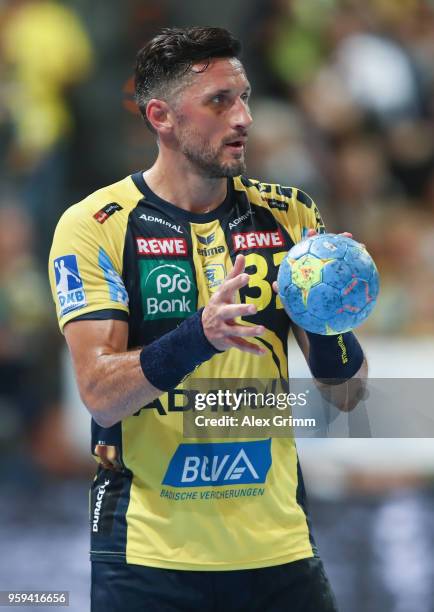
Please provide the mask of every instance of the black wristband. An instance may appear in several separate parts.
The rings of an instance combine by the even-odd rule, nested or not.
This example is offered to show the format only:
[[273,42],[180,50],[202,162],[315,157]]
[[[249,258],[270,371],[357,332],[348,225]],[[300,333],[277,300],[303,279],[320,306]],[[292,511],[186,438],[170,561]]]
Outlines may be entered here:
[[361,367],[364,357],[363,351],[356,337],[352,332],[348,332],[337,335],[321,335],[309,332],[306,332],[309,339],[310,346],[309,355],[309,366],[314,377],[328,384],[339,384],[353,377]]
[[212,345],[205,336],[201,319],[203,308],[184,321],[177,327],[143,348],[140,354],[140,362],[144,375],[151,384],[162,391],[167,391],[174,388],[190,373],[199,365],[208,360],[215,354],[221,352]]

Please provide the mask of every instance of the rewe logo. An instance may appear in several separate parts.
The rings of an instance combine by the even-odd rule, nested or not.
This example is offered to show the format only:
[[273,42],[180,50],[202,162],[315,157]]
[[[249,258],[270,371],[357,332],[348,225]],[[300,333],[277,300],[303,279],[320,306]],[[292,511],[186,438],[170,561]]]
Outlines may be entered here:
[[161,238],[152,238],[136,237],[137,249],[137,253],[140,255],[169,255],[173,256],[182,255],[187,255],[187,243],[185,238],[175,238],[171,237]]
[[259,441],[247,442],[188,444],[180,444],[171,460],[163,480],[162,484],[178,487],[192,487],[215,486],[264,483],[268,472],[271,466],[271,439]]
[[237,233],[232,235],[234,248],[236,250],[245,250],[255,248],[269,248],[284,247],[284,242],[283,237],[279,229],[276,231],[255,231],[243,233]]
[[196,291],[190,264],[181,260],[176,260],[169,264],[160,260],[139,260],[141,283],[142,302],[145,319],[150,320],[164,318],[184,318],[196,311]]

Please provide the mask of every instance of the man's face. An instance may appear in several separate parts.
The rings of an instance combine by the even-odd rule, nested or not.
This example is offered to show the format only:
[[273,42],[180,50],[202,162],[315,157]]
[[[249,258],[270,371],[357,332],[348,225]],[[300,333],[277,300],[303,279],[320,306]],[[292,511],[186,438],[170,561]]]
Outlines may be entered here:
[[184,88],[175,104],[175,117],[176,121],[174,133],[178,149],[191,163],[199,173],[207,178],[218,178],[236,176],[245,172],[245,151],[247,139],[247,133],[252,121],[248,105],[250,86],[239,59],[215,59],[204,69],[205,63],[197,63],[191,68],[195,74],[191,83]]

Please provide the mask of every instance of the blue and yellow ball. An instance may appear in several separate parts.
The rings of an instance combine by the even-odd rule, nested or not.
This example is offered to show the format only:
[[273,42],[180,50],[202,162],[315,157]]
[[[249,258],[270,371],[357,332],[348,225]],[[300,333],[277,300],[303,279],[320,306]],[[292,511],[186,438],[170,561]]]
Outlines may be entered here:
[[353,329],[362,324],[373,310],[379,293],[379,277],[376,265],[364,246],[352,239],[341,235],[323,234],[308,238],[297,244],[290,250],[280,266],[278,276],[278,285],[279,295],[286,311],[292,320],[305,330],[324,335],[340,334]]

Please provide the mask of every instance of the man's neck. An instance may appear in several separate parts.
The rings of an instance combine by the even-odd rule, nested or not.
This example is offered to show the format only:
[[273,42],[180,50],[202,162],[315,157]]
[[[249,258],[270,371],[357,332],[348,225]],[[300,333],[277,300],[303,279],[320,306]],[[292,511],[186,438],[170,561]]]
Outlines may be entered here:
[[210,179],[201,176],[193,171],[189,164],[164,164],[159,155],[154,165],[144,173],[144,178],[151,190],[163,199],[187,211],[198,213],[208,212],[219,206],[227,195],[227,178]]

